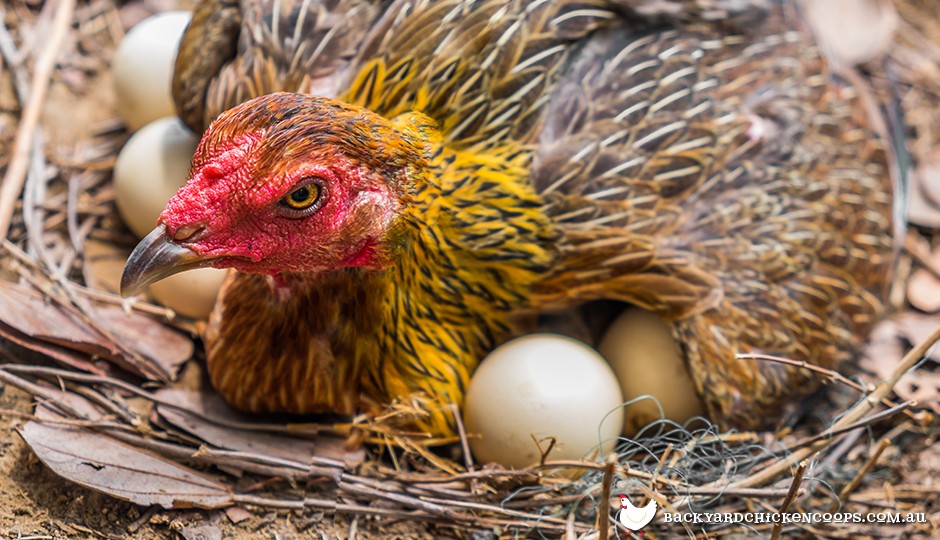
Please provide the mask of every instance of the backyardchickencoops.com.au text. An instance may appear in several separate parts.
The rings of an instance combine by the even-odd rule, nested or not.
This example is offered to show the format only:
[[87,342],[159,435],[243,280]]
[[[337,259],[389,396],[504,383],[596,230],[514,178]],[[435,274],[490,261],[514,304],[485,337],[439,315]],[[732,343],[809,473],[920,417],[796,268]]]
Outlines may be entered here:
[[804,513],[785,512],[781,513],[775,512],[735,513],[683,512],[685,513],[662,513],[662,522],[671,523],[748,523],[752,524],[775,523],[790,524],[847,523],[888,524],[913,523],[927,523],[926,513],[909,513],[889,512],[867,513],[824,513],[820,512]]

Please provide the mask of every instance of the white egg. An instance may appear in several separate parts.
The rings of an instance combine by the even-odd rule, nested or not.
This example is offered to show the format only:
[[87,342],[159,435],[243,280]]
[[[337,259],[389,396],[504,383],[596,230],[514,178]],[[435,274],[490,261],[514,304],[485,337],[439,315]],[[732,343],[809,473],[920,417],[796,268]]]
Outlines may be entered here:
[[227,271],[211,268],[202,268],[179,273],[149,285],[150,292],[157,301],[182,315],[196,319],[206,319],[210,314],[219,291],[225,279]]
[[[619,381],[624,399],[628,401],[643,395],[654,395],[662,407],[665,417],[681,423],[692,417],[703,414],[703,408],[695,390],[693,382],[672,333],[672,327],[655,314],[638,308],[630,308],[617,318],[607,331],[598,348],[600,352],[609,362]],[[652,400],[644,399],[626,407],[624,417],[624,433],[631,435],[646,424],[661,417],[658,407]]]
[[848,65],[856,65],[870,61],[886,53],[893,41],[893,37],[899,26],[899,17],[892,0],[800,0],[801,11],[810,24],[820,45],[833,59]]
[[175,114],[171,93],[171,82],[177,53],[182,36],[191,18],[191,14],[186,11],[171,11],[149,17],[132,28],[120,42],[112,62],[112,72],[116,94],[118,111],[129,127],[133,131],[159,118]]
[[[169,200],[188,179],[190,165],[198,140],[176,117],[167,117],[150,123],[131,137],[120,152],[114,168],[114,177],[116,201],[119,212],[132,231],[141,238],[155,227],[159,216]],[[206,268],[177,274],[150,286],[150,291],[159,302],[183,315],[194,318],[204,318],[208,316],[226,274],[224,270]]]
[[473,452],[478,461],[499,463],[508,467],[522,467],[539,462],[540,452],[535,440],[542,440],[542,447],[547,449],[549,436],[557,441],[548,459],[582,459],[599,448],[601,456],[612,450],[622,426],[621,391],[611,368],[598,353],[583,343],[570,338],[549,334],[534,334],[511,341],[494,350],[482,363],[472,378],[466,395],[464,413],[467,431],[474,435],[469,440]]
[[169,200],[188,179],[192,157],[199,140],[175,117],[168,117],[150,123],[131,137],[119,153],[114,170],[114,179],[117,207],[122,217],[133,232],[142,238],[156,226],[157,219]]

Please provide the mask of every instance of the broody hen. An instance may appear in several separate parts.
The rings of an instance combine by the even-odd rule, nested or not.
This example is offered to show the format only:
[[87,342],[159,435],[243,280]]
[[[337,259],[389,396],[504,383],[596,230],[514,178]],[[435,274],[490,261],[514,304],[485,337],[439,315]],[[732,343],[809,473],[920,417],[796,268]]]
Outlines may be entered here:
[[209,374],[215,386],[232,405],[249,411],[348,412],[422,395],[430,414],[420,425],[435,434],[451,430],[451,412],[441,405],[461,401],[468,379],[485,352],[523,330],[527,315],[608,298],[653,310],[671,322],[698,390],[712,417],[740,427],[756,427],[778,415],[784,402],[811,389],[809,375],[783,365],[737,360],[736,353],[771,353],[830,367],[850,356],[882,311],[899,233],[886,152],[855,90],[834,75],[793,14],[740,1],[741,13],[719,13],[700,0],[679,2],[580,0],[403,0],[387,6],[360,1],[238,2],[210,0],[200,4],[182,45],[174,87],[180,113],[196,130],[213,117],[193,158],[191,179],[168,204],[153,232],[134,250],[125,269],[123,288],[128,293],[171,273],[199,266],[235,269],[217,303],[206,338]]

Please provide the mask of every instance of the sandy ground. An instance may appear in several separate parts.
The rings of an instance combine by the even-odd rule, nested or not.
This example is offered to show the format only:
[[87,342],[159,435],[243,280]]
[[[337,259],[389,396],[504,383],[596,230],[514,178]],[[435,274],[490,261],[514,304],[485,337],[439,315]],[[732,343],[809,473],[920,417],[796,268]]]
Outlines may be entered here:
[[0,409],[6,412],[0,417],[0,538],[24,540],[61,539],[80,539],[181,538],[187,540],[250,539],[321,539],[376,538],[407,540],[452,537],[445,530],[433,535],[424,525],[407,522],[394,524],[380,523],[367,518],[351,519],[344,517],[325,516],[316,512],[274,512],[262,510],[250,513],[250,517],[236,525],[221,511],[163,511],[157,508],[145,509],[69,483],[50,472],[25,445],[16,430],[28,420],[23,415],[32,410],[31,398],[21,391],[0,385]]

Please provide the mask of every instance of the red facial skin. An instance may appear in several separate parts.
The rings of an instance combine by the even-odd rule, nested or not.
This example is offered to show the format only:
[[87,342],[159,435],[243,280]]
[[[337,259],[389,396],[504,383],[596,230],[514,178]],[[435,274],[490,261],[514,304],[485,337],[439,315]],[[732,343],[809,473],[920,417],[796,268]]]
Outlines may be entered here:
[[[211,264],[217,268],[234,268],[242,272],[275,275],[296,272],[319,272],[348,267],[359,267],[376,270],[388,267],[394,246],[387,239],[402,205],[401,194],[387,172],[363,164],[343,151],[342,146],[323,144],[314,146],[284,142],[286,130],[296,129],[300,140],[313,128],[304,124],[305,133],[283,121],[274,128],[244,126],[223,115],[205,134],[194,156],[191,178],[168,203],[159,220],[177,243],[213,260]],[[319,202],[313,212],[298,212],[284,205],[283,198],[296,189],[309,183],[315,178],[321,190]],[[281,138],[272,141],[274,131]]]

